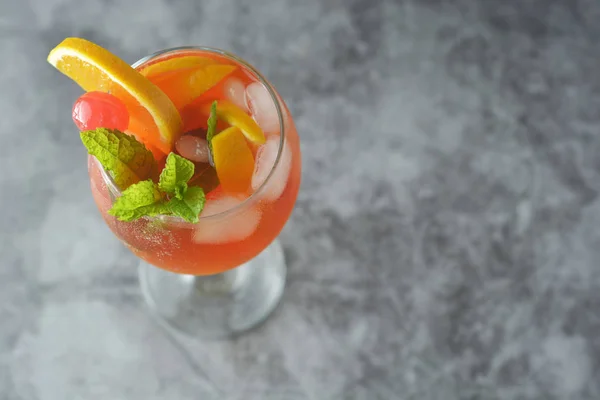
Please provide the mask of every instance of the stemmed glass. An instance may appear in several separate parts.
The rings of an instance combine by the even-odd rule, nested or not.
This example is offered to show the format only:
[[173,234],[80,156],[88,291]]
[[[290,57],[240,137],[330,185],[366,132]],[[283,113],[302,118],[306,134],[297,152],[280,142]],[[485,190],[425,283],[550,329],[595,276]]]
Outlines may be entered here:
[[276,239],[291,214],[299,190],[301,170],[299,139],[289,110],[275,89],[256,69],[240,58],[221,50],[203,47],[182,47],[161,51],[141,59],[132,66],[137,68],[164,58],[179,57],[194,54],[224,59],[238,66],[253,82],[263,86],[271,104],[247,104],[252,112],[260,114],[265,106],[272,108],[274,118],[263,154],[256,160],[267,165],[264,182],[248,197],[242,200],[225,197],[213,199],[209,198],[197,224],[192,224],[171,216],[146,217],[132,222],[119,221],[107,212],[121,192],[94,156],[89,157],[88,166],[93,196],[105,222],[117,237],[140,259],[139,278],[144,299],[152,313],[164,324],[170,328],[193,337],[210,338],[226,336],[241,332],[258,324],[270,314],[279,302],[285,286],[286,266],[281,245]]

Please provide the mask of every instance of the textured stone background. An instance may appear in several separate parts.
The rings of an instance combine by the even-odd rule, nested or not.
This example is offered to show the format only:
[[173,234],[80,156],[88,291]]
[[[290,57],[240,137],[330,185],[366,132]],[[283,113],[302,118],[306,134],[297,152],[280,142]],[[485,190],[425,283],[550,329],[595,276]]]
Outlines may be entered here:
[[[0,400],[50,400],[81,399],[326,400],[330,399],[513,400],[600,399],[600,77],[600,3],[596,0],[467,1],[419,0],[260,0],[148,0],[144,1],[0,0]],[[49,49],[71,34],[97,41],[130,62],[158,49],[185,44],[202,44],[228,49],[251,61],[269,77],[292,108],[303,143],[303,185],[296,212],[282,235],[291,273],[283,304],[264,326],[234,340],[212,343],[188,343],[163,333],[148,316],[139,298],[134,259],[103,225],[90,196],[83,149],[70,120],[70,107],[80,90],[44,62]]]

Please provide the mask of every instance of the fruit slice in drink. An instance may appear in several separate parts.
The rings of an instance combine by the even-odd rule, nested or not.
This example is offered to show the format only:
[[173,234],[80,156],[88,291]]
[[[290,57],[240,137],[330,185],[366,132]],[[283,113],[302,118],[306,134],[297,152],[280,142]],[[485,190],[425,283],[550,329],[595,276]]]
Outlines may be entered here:
[[98,91],[109,92],[121,100],[128,109],[130,117],[129,130],[140,140],[151,147],[158,149],[165,154],[169,153],[178,137],[182,134],[183,124],[178,110],[166,94],[145,77],[122,60],[103,48],[84,39],[78,38],[67,38],[51,51],[48,57],[48,62],[76,82],[86,91]]

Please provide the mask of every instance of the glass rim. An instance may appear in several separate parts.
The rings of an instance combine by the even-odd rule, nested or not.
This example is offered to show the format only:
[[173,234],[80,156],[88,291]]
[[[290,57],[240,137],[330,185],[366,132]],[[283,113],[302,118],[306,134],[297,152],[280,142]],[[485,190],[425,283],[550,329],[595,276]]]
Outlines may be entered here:
[[[224,211],[206,216],[199,215],[199,221],[220,218],[235,213],[256,200],[274,175],[276,169],[280,162],[285,144],[285,129],[283,115],[283,109],[275,90],[263,75],[253,66],[243,59],[233,54],[221,49],[203,46],[182,46],[165,49],[155,52],[140,59],[131,65],[134,69],[158,57],[171,53],[175,53],[185,51],[203,51],[217,54],[236,62],[246,68],[264,85],[276,107],[280,131],[280,138],[278,152],[274,163],[266,178],[256,190],[237,205]],[[102,177],[109,189],[116,195],[121,195],[122,191],[118,187],[113,179],[95,157],[91,156],[97,164],[101,172]],[[171,220],[179,224],[188,224],[192,226],[196,224],[188,222],[179,217],[167,215],[157,215],[159,216],[143,217],[152,220],[159,219],[165,221]]]

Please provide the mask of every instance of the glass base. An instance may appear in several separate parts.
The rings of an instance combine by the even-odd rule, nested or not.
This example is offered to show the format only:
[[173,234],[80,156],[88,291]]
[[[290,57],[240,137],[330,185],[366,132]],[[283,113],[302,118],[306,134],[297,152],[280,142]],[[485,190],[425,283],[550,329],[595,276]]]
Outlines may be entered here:
[[142,261],[139,267],[139,277],[143,296],[152,313],[167,327],[191,337],[204,338],[221,338],[245,331],[262,322],[274,310],[282,296],[285,284],[286,269],[284,257],[280,243],[276,240],[254,259],[232,270],[219,274],[207,276],[200,276],[177,274],[160,269]]

